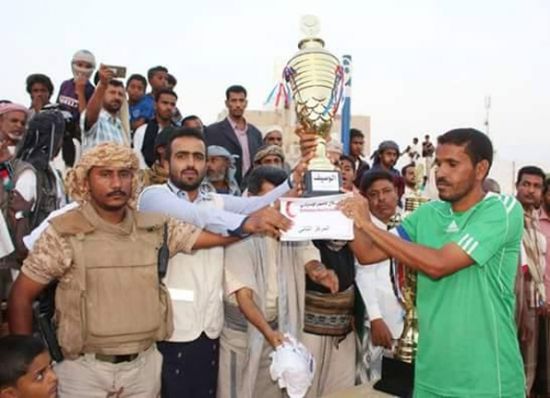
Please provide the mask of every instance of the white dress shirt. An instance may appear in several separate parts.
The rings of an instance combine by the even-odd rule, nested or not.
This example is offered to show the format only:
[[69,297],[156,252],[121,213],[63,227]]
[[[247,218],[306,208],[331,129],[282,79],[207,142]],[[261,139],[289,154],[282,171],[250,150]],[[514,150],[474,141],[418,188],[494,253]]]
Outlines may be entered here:
[[[364,302],[369,321],[382,318],[388,327],[394,339],[399,338],[403,330],[404,314],[404,310],[395,295],[392,285],[390,274],[390,260],[388,259],[378,263],[365,266],[356,263],[356,282]],[[386,225],[378,219],[372,216],[373,223],[380,228],[386,229]]]

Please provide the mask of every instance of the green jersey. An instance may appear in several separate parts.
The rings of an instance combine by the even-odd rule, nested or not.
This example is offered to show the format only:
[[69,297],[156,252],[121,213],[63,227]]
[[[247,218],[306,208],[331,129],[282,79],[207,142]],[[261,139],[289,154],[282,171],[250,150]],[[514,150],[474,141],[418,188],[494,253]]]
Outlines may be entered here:
[[475,262],[470,266],[437,280],[419,272],[417,286],[417,307],[419,330],[419,338],[415,372],[415,397],[524,397],[524,371],[518,344],[514,315],[515,311],[515,300],[514,287],[523,228],[523,210],[514,197],[504,195],[488,194],[484,199],[464,213],[454,213],[449,202],[435,201],[425,204],[405,219],[399,228],[400,235],[408,237],[412,242],[436,249],[451,243],[458,245]]

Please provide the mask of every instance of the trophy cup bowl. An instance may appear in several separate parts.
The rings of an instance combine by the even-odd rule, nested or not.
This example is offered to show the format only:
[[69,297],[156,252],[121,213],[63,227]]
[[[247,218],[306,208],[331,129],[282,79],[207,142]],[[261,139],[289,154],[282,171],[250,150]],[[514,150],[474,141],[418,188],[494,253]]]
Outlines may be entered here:
[[308,130],[314,132],[318,136],[317,145],[314,158],[309,162],[307,174],[305,196],[314,196],[332,194],[341,192],[341,177],[339,172],[326,156],[326,141],[329,136],[332,123],[340,102],[343,79],[343,69],[337,57],[324,49],[324,40],[313,36],[318,33],[318,23],[315,17],[307,16],[302,19],[302,29],[307,36],[298,44],[299,50],[288,62],[284,72],[284,77],[290,86],[298,122]]
[[406,214],[412,213],[413,212],[423,204],[427,202],[429,200],[419,195],[418,196],[414,196],[406,197],[405,199],[404,210]]

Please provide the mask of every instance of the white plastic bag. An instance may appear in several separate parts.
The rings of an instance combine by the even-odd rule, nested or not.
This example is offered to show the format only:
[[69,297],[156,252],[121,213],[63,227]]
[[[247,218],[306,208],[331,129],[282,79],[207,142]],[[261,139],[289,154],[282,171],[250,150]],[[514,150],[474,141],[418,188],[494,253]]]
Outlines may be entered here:
[[283,344],[277,347],[275,351],[270,354],[272,361],[270,368],[270,374],[273,381],[277,381],[280,388],[286,388],[288,394],[290,398],[301,398],[305,396],[312,382],[315,372],[315,360],[313,356],[302,343],[297,341],[296,338],[289,334],[285,334],[285,340]]

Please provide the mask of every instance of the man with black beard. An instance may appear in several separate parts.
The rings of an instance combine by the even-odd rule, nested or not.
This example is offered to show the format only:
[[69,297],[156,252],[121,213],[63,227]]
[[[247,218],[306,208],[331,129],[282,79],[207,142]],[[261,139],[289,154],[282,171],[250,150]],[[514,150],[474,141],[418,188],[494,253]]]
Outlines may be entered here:
[[355,221],[355,239],[349,244],[360,264],[374,264],[390,257],[417,271],[416,300],[419,339],[415,361],[414,397],[494,397],[499,396],[516,397],[525,396],[525,380],[514,320],[515,301],[514,288],[523,227],[523,211],[517,199],[507,195],[487,194],[483,189],[482,184],[490,170],[493,158],[493,146],[488,137],[480,131],[468,127],[449,131],[439,137],[436,152],[436,179],[440,200],[434,200],[420,207],[403,220],[396,230],[399,236],[377,226],[372,220],[368,201],[360,196],[345,200],[341,206],[343,213]]
[[[198,250],[185,256],[176,255],[170,260],[164,282],[170,293],[173,308],[174,332],[166,341],[159,343],[158,347],[164,358],[162,373],[162,397],[200,397],[215,396],[217,387],[219,346],[219,337],[224,322],[222,293],[224,250]],[[187,128],[172,128],[172,133],[166,147],[165,158],[169,166],[168,184],[146,188],[139,199],[140,210],[161,212],[179,219],[189,219],[191,213],[196,212],[196,223],[226,234],[239,235],[259,232],[278,236],[279,230],[288,228],[288,221],[272,207],[264,207],[289,190],[289,182],[285,181],[269,195],[256,198],[242,198],[204,191],[201,185],[206,173],[207,152],[203,134],[198,130]],[[240,223],[233,228],[231,222],[241,219]]]
[[82,135],[82,151],[92,148],[101,142],[110,141],[123,145],[130,146],[128,134],[123,125],[120,114],[121,108],[125,100],[124,84],[114,78],[114,72],[110,69],[102,65],[99,70],[99,75],[100,81],[85,110],[81,115],[80,119]]

